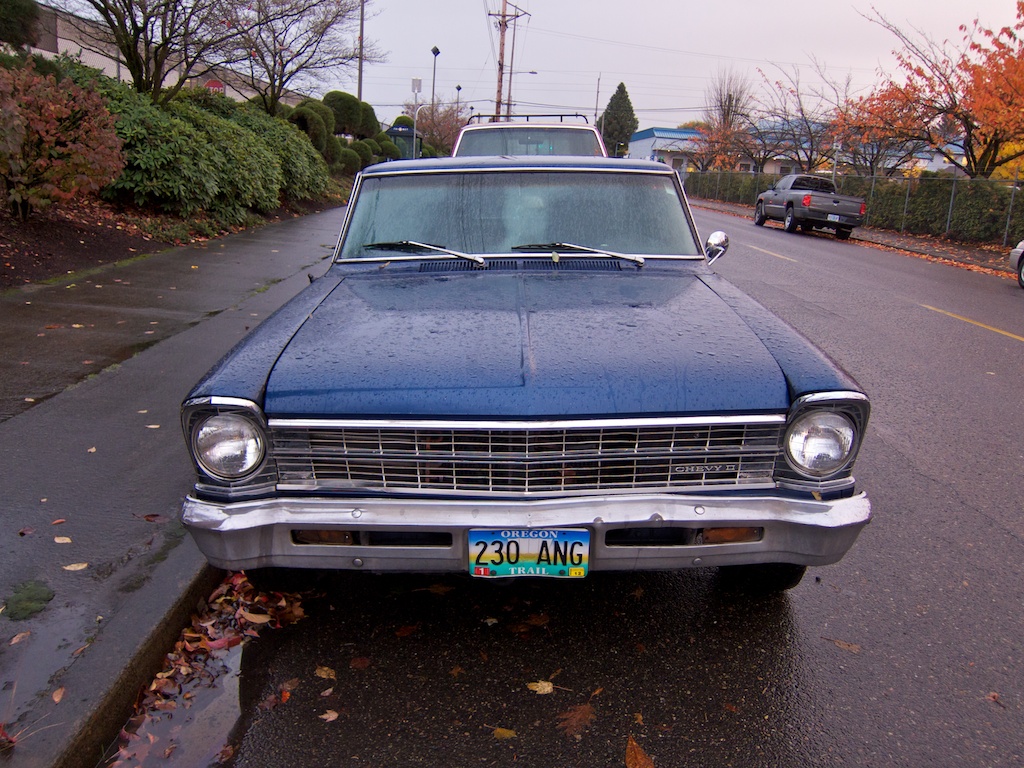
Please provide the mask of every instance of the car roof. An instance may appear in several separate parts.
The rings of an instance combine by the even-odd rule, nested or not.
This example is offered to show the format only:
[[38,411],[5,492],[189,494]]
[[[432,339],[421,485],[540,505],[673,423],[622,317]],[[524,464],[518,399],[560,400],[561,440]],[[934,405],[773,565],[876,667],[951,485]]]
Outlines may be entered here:
[[416,172],[491,171],[538,170],[611,171],[660,173],[675,175],[674,171],[668,166],[657,161],[634,159],[560,155],[546,156],[485,156],[451,157],[392,161],[369,166],[361,172],[364,177]]

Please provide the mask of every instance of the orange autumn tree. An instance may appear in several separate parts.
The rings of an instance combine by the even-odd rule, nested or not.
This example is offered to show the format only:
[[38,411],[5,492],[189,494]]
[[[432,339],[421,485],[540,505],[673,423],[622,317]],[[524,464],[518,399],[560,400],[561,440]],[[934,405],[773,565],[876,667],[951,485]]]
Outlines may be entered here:
[[910,110],[907,90],[888,88],[882,88],[865,97],[849,98],[838,106],[834,115],[833,132],[844,158],[858,174],[863,176],[886,175],[891,176],[911,168],[916,154],[928,146],[926,142],[915,137],[919,121],[915,111]]
[[1017,0],[1017,24],[996,30],[983,28],[976,19],[971,26],[962,25],[963,43],[958,47],[950,47],[948,43],[939,44],[923,36],[912,36],[877,13],[872,20],[893,33],[904,47],[894,51],[904,80],[889,76],[870,98],[876,119],[891,126],[893,133],[904,141],[923,141],[972,178],[988,178],[999,168],[1024,156],[1024,0]]

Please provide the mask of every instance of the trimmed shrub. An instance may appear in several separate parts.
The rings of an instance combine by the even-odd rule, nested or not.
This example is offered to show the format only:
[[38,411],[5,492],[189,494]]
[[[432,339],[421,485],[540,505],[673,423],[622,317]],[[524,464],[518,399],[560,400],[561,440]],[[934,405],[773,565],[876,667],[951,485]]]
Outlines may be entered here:
[[414,121],[412,117],[403,114],[398,116],[393,122],[393,126],[404,126],[410,128],[414,128]]
[[309,97],[298,104],[296,108],[305,108],[310,109],[317,113],[324,123],[326,131],[328,135],[333,135],[335,132],[336,119],[333,110],[321,101]]
[[349,149],[357,153],[360,159],[360,169],[364,168],[369,165],[373,164],[374,158],[373,151],[365,141],[361,140],[357,140],[350,144]]
[[304,107],[295,109],[288,117],[288,121],[294,124],[307,134],[312,145],[321,155],[326,147],[327,131],[323,121],[315,111]]
[[353,149],[349,147],[344,147],[341,151],[338,163],[346,175],[355,175],[363,166],[361,156]]
[[220,222],[228,224],[243,224],[249,208],[265,213],[278,207],[283,180],[280,163],[265,144],[250,131],[224,117],[204,111],[194,104],[182,101],[175,101],[167,106],[171,114],[192,126],[212,150],[211,159],[217,191],[208,211]]
[[401,151],[397,145],[388,139],[380,144],[381,156],[389,160],[396,160],[401,159]]
[[340,91],[330,91],[323,98],[324,105],[331,109],[335,116],[335,124],[334,131],[339,134],[347,134],[352,135],[356,133],[362,120],[361,102],[353,95]]
[[34,208],[42,208],[57,200],[67,200],[82,192],[97,191],[116,177],[124,165],[121,143],[115,131],[113,119],[100,95],[79,87],[69,79],[59,84],[53,76],[37,74],[31,62],[22,69],[0,69],[0,187],[14,214],[24,221]]
[[341,143],[337,137],[333,135],[328,135],[326,141],[326,147],[323,156],[329,168],[333,171],[335,165],[339,160],[342,147]]
[[370,149],[372,153],[375,158],[382,156],[380,144],[373,139],[365,139],[363,140]]
[[239,103],[221,93],[217,93],[205,88],[193,88],[183,90],[174,98],[193,104],[206,112],[214,114],[224,118],[231,118],[239,107]]
[[380,132],[380,124],[376,117],[373,107],[365,102],[360,103],[361,116],[359,126],[353,133],[360,138],[370,137]]
[[313,147],[305,134],[295,126],[282,119],[273,117],[258,107],[246,105],[237,110],[231,120],[248,129],[265,142],[271,151],[279,160],[283,176],[284,185],[283,192],[286,198],[294,201],[315,199],[323,195],[329,187],[328,168],[323,158]]

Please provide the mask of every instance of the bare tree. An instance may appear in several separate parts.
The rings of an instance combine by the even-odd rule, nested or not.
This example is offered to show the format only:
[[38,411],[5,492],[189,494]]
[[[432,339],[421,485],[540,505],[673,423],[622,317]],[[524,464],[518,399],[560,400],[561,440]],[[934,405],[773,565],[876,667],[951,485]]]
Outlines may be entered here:
[[229,63],[239,50],[234,40],[254,25],[255,17],[248,9],[248,0],[60,0],[60,8],[69,14],[65,20],[75,28],[79,43],[85,49],[107,56],[117,55],[130,74],[135,90],[150,94],[156,103],[168,101],[192,78],[206,74],[219,64]]
[[753,90],[749,82],[732,70],[719,70],[706,91],[700,143],[704,145],[701,153],[710,156],[710,165],[733,170],[742,154],[739,135],[744,131],[754,104]]
[[787,72],[780,67],[777,79],[771,80],[762,70],[761,74],[767,87],[758,105],[762,118],[767,121],[771,131],[781,139],[781,153],[798,164],[806,172],[813,172],[833,158],[834,140],[832,133],[833,111],[820,89],[814,90],[801,83],[799,69],[795,66]]
[[407,103],[403,105],[403,113],[412,119],[415,115],[417,107],[419,107],[419,118],[415,121],[417,132],[423,137],[423,142],[442,154],[450,154],[461,129],[466,123],[468,107],[457,100],[447,101],[440,97],[436,101],[436,106]]
[[[259,96],[265,109],[274,115],[282,97],[287,91],[312,85],[351,66],[360,56],[358,33],[360,0],[255,0],[251,7],[256,19],[237,39],[241,53],[233,58],[245,62],[233,67]],[[373,45],[364,41],[362,49],[363,61],[382,62],[384,58]]]

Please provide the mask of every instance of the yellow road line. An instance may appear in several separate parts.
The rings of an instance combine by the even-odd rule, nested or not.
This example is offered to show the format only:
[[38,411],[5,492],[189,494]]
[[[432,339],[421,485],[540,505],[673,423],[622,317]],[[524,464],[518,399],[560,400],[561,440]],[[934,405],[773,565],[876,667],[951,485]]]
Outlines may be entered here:
[[927,305],[920,304],[921,307],[973,325],[1016,340],[1024,342],[1024,337],[1000,329],[950,312]]
[[747,246],[752,249],[777,258],[796,263],[799,263],[798,260],[779,254],[763,249],[759,248],[755,246]]

